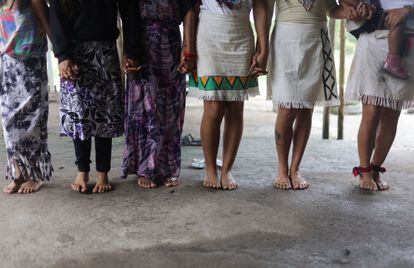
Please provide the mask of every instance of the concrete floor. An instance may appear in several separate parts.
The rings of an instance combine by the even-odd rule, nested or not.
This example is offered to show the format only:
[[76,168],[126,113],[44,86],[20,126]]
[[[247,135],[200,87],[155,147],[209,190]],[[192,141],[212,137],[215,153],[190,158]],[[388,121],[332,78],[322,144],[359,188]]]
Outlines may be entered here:
[[[308,150],[303,161],[303,172],[312,184],[310,190],[301,192],[276,190],[271,187],[276,171],[276,159],[273,138],[274,113],[250,110],[255,104],[247,104],[245,134],[234,170],[240,184],[240,189],[230,192],[206,190],[202,187],[203,172],[189,168],[192,158],[201,156],[201,148],[185,147],[183,151],[182,185],[174,189],[159,188],[154,190],[137,189],[133,176],[124,182],[118,179],[122,140],[117,140],[114,145],[113,171],[111,177],[116,191],[102,195],[80,194],[70,191],[68,187],[75,174],[71,141],[57,136],[57,104],[51,103],[50,148],[54,158],[55,176],[39,193],[29,196],[0,194],[0,267],[235,267],[414,267],[414,168],[413,115],[403,114],[397,139],[386,164],[390,170],[386,175],[393,188],[388,192],[378,193],[361,192],[357,187],[357,180],[352,178],[351,169],[356,163],[356,132],[359,116],[346,116],[346,141],[321,141],[321,113],[316,111],[314,127]],[[202,110],[198,102],[189,101],[185,132],[197,135]],[[0,163],[4,163],[5,154],[1,153]],[[5,172],[2,164],[0,173]]]

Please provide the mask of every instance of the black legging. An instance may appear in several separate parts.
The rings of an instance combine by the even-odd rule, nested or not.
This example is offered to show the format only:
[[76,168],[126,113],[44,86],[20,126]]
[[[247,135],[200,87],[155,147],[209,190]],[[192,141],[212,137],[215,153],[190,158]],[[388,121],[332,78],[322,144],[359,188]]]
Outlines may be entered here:
[[[96,166],[96,170],[99,172],[109,172],[111,168],[112,138],[105,138],[95,137]],[[91,150],[91,146],[92,142],[91,139],[85,140],[84,141],[76,139],[77,140],[73,140],[75,149],[76,160],[75,164],[77,165],[79,172],[90,172],[90,167],[91,159],[90,161]]]

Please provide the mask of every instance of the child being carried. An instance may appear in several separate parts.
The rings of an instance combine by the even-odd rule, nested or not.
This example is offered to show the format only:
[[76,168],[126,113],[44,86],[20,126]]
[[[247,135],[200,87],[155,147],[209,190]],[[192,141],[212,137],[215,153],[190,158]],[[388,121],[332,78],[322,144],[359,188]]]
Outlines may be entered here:
[[[388,37],[389,47],[389,51],[383,67],[383,71],[396,78],[403,79],[408,79],[409,77],[408,73],[402,65],[401,53],[403,46],[404,34],[406,30],[406,26],[405,23],[400,23],[390,30]],[[383,4],[384,14],[386,14],[388,10],[398,8],[407,8],[412,15],[413,12],[414,0],[385,0],[380,2]],[[375,6],[371,5],[373,1],[367,0],[343,0],[341,1],[347,5],[354,6],[356,10],[357,9],[364,5],[368,6],[369,9],[375,9]],[[387,1],[391,2],[388,4]],[[387,5],[384,5],[385,2]]]

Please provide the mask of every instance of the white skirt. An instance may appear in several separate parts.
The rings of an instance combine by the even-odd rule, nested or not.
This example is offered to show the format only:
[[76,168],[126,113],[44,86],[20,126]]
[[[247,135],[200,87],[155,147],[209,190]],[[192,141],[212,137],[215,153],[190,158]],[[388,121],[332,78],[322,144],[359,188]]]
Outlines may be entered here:
[[394,110],[399,110],[414,107],[414,47],[412,47],[409,55],[405,57],[403,63],[410,76],[410,80],[402,80],[394,78],[383,72],[382,68],[388,52],[388,31],[378,31],[370,34],[362,34],[359,39],[357,44],[356,51],[351,68],[347,84],[346,97],[347,100],[357,100],[361,101],[365,104],[390,108]]
[[275,106],[288,109],[292,108],[301,109],[313,109],[315,105],[326,106],[333,106],[339,104],[336,81],[336,75],[333,54],[327,30],[326,23],[305,24],[293,23],[277,23],[272,34],[269,62],[268,89],[268,97],[272,98]]
[[254,96],[259,94],[257,78],[249,76],[249,71],[255,50],[254,37],[249,18],[248,16],[235,16],[212,14],[205,11],[201,13],[197,37],[197,72],[190,75],[189,86],[189,94],[204,100],[215,101],[244,101],[250,96]]

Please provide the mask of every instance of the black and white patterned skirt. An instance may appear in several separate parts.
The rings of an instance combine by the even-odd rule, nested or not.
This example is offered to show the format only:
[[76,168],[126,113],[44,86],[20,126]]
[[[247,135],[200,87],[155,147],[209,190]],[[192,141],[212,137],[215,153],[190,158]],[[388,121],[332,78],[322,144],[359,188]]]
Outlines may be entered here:
[[51,163],[51,156],[48,150],[47,138],[48,138],[47,128],[48,112],[48,88],[46,64],[46,57],[36,58],[16,59],[6,55],[2,55],[0,65],[1,65],[0,78],[1,82],[0,95],[2,119],[3,132],[7,153],[7,161],[6,178],[11,179],[18,179],[49,180],[52,174],[53,170]]
[[109,41],[100,42],[94,41],[73,41],[71,46],[72,50],[72,56],[79,69],[78,75],[75,81],[61,80],[60,105],[60,122],[61,126],[60,135],[72,137],[70,138],[84,140],[95,136],[100,137],[109,138],[120,137],[123,133],[123,122],[124,114],[123,95],[120,64],[115,42]]

